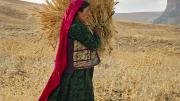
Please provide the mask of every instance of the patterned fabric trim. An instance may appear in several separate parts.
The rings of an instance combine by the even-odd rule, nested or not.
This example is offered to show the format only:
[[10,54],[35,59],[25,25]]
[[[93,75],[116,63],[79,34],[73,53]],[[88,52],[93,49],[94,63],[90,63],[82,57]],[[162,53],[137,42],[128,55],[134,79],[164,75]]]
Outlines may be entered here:
[[74,40],[74,45],[73,60],[73,65],[75,69],[80,69],[89,68],[96,65],[100,63],[100,59],[98,54],[97,51],[98,50],[91,50],[89,49],[78,41],[76,40]]

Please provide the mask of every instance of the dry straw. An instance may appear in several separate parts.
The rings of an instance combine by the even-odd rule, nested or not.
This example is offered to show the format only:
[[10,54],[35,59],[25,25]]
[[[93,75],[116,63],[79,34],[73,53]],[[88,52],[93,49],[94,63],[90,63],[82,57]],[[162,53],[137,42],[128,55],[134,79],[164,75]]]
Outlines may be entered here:
[[[39,9],[35,8],[35,12],[34,14],[35,16],[40,18],[40,22],[42,33],[41,38],[44,36],[48,37],[49,43],[54,49],[56,48],[59,36],[59,30],[62,18],[64,13],[70,2],[70,0],[51,0],[51,2],[47,0],[45,1],[47,2],[41,5],[43,6]],[[99,51],[103,51],[107,49],[109,50],[111,45],[109,44],[112,38],[112,34],[114,30],[113,31],[112,16],[111,16],[113,13],[115,4],[114,0],[90,0],[91,12],[91,13],[88,19],[88,22],[87,22],[91,29],[92,28],[97,27],[101,27],[103,28],[103,32],[98,34],[100,34],[102,44],[100,48],[99,47]]]

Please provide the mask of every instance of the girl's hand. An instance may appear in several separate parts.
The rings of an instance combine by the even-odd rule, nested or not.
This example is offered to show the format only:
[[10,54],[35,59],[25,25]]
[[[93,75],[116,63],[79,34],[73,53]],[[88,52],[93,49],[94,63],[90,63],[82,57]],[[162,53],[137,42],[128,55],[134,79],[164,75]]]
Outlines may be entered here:
[[101,27],[96,27],[92,30],[96,33],[101,33],[103,30],[103,28]]

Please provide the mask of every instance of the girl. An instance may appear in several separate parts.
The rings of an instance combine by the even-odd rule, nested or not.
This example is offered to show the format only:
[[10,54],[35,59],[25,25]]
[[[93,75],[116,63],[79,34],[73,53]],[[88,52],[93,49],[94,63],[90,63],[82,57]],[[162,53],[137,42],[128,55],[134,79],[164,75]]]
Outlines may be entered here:
[[[47,85],[38,101],[94,101],[94,94],[92,78],[93,78],[94,66],[100,63],[100,59],[98,55],[97,50],[100,46],[101,44],[100,38],[98,34],[102,30],[99,28],[94,28],[92,31],[85,23],[86,21],[90,11],[89,3],[87,1],[79,0],[72,0],[67,10],[62,23],[60,35],[60,46],[58,50],[59,54],[57,52],[55,68],[49,80]],[[64,66],[65,68],[62,67]]]

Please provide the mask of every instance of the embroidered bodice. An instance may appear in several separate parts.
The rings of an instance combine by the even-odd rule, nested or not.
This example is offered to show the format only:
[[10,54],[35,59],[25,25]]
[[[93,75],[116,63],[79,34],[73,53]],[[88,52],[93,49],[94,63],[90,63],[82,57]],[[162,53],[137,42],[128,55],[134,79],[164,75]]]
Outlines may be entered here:
[[68,39],[68,67],[66,71],[69,72],[71,72],[76,69],[80,69],[89,68],[94,66],[100,63],[100,59],[98,55],[97,50],[100,46],[101,45],[100,38],[98,34],[92,31],[83,23],[79,21],[75,20],[74,20],[72,25],[71,26],[69,30]]

